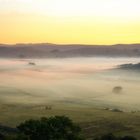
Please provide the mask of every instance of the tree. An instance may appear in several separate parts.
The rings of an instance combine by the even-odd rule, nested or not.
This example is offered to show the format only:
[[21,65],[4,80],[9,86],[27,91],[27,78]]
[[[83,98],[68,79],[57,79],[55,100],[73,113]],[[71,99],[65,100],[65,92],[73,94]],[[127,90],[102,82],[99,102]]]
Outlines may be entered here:
[[68,117],[62,116],[57,116],[53,117],[47,118],[42,118],[39,120],[31,120],[25,121],[25,122],[21,124],[17,127],[21,134],[24,134],[28,139],[29,140],[80,140],[82,139],[80,135],[80,127],[73,123]]
[[117,140],[116,136],[115,136],[111,133],[108,134],[101,137],[101,140]]
[[124,137],[120,139],[122,140],[137,140],[135,137],[131,136],[124,136]]
[[4,140],[5,139],[4,135],[0,133],[0,140]]
[[98,137],[92,140],[137,140],[135,137],[131,136],[118,137],[114,135],[111,133],[104,135],[100,137]]
[[121,93],[122,93],[123,88],[121,86],[117,86],[115,87],[114,87],[112,91],[114,92],[112,93],[118,93],[116,94]]

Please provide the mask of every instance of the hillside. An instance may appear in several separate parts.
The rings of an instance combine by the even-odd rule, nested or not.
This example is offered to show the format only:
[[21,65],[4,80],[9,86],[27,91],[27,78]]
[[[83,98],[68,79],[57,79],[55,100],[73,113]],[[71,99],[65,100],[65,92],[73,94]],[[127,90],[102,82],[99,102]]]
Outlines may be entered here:
[[124,64],[119,66],[120,69],[133,70],[140,70],[140,63],[134,64],[132,63],[128,63],[130,64]]
[[82,132],[87,139],[85,140],[91,140],[96,137],[110,133],[112,133],[119,136],[131,135],[137,138],[140,138],[140,132],[139,134],[140,128],[140,113],[139,111],[133,112],[119,112],[111,110],[108,110],[100,108],[90,108],[86,107],[82,108],[83,107],[77,107],[72,110],[70,106],[61,106],[63,107],[58,106],[54,108],[51,110],[45,110],[44,108],[40,108],[36,105],[37,106],[26,106],[16,105],[12,107],[13,109],[12,111],[7,111],[12,106],[6,105],[5,106],[5,111],[6,112],[2,111],[2,107],[0,107],[1,112],[2,112],[0,117],[0,122],[3,122],[2,125],[0,123],[0,134],[13,134],[17,133],[17,129],[15,127],[26,120],[31,119],[37,119],[43,117],[48,117],[58,115],[62,115],[64,114],[70,118],[82,128]]
[[45,58],[66,57],[78,57],[82,56],[83,57],[98,56],[117,57],[139,57],[140,55],[140,44],[133,44],[125,45],[127,44],[108,45],[60,45],[44,43],[41,44],[18,44],[12,45],[0,44],[0,57],[23,58]]

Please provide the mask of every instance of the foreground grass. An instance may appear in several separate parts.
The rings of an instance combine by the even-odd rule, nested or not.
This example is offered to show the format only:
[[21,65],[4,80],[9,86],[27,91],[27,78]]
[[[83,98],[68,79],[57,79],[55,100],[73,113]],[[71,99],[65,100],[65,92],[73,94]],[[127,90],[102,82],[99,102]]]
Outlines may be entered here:
[[47,109],[48,105],[23,105],[5,104],[1,104],[0,107],[0,113],[1,111],[0,120],[0,124],[12,127],[14,127],[28,119],[33,119],[31,118],[37,119],[41,117],[48,117],[58,115],[64,115],[69,117],[75,122],[79,124],[82,128],[83,133],[84,133],[87,138],[88,139],[101,135],[108,133],[114,133],[114,134],[119,136],[128,135],[132,135],[140,139],[140,113],[138,112],[133,113],[129,112],[117,112],[106,110],[104,110],[100,108],[92,108],[87,106],[83,106],[64,104],[56,104],[52,106],[51,105],[51,109]]

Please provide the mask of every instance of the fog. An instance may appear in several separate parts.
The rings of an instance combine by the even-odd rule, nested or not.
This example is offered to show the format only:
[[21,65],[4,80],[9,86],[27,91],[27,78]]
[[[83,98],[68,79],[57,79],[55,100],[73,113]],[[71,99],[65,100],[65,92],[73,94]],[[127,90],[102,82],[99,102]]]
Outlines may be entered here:
[[[32,104],[42,104],[46,103],[59,104],[73,104],[81,106],[87,106],[91,107],[95,106],[102,107],[115,107],[128,110],[140,110],[140,85],[139,87],[140,79],[140,75],[138,71],[126,70],[117,69],[118,65],[130,63],[140,63],[140,58],[115,58],[93,57],[84,58],[80,58],[75,58],[37,59],[0,59],[0,101],[4,103],[9,103]],[[113,93],[113,88],[118,86],[121,87],[122,91],[118,93]]]

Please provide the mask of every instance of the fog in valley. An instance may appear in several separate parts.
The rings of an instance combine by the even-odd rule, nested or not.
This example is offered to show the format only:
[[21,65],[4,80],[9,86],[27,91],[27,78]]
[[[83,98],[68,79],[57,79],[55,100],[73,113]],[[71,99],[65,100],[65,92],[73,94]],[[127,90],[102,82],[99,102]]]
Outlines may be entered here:
[[140,96],[140,88],[139,84],[140,80],[140,75],[139,70],[133,70],[125,69],[118,68],[119,65],[131,63],[135,64],[140,62],[140,58],[117,58],[93,57],[85,58],[79,57],[81,58],[69,58],[41,59],[0,59],[0,97],[1,103],[7,103],[30,104],[46,104],[48,103],[53,105],[58,104],[63,104],[93,107],[91,106],[106,107],[116,107],[125,110],[140,110],[140,104],[139,100]]

